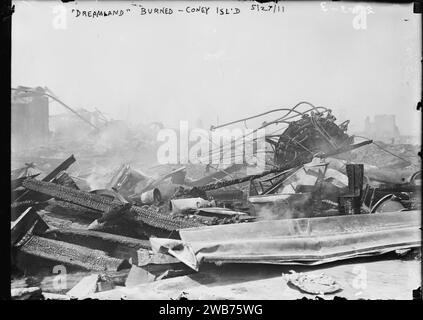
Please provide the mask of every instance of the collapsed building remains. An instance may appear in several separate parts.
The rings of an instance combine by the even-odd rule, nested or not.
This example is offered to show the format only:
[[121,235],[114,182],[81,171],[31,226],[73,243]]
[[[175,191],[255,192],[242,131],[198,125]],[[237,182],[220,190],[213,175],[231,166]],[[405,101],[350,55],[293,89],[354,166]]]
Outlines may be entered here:
[[[73,155],[49,168],[37,169],[37,161],[27,162],[25,166],[13,171],[11,179],[11,232],[15,298],[39,296],[40,292],[28,287],[28,274],[35,278],[44,298],[61,299],[96,297],[121,297],[126,288],[201,271],[211,263],[219,265],[230,263],[251,264],[323,265],[331,262],[401,251],[420,250],[421,242],[421,174],[418,161],[395,163],[399,177],[388,174],[389,169],[360,162],[356,152],[374,146],[372,139],[355,143],[355,137],[348,134],[348,121],[338,124],[331,110],[304,102],[290,109],[280,109],[265,113],[286,112],[282,116],[260,127],[285,124],[284,131],[265,135],[272,152],[264,171],[253,175],[244,174],[245,165],[234,164],[207,174],[205,166],[162,166],[156,175],[138,170],[133,163],[121,163],[98,179],[83,170],[91,165],[87,156],[77,171],[69,169],[80,161]],[[70,274],[78,275],[71,288],[57,288],[47,284],[48,270],[57,265],[65,265]],[[219,126],[221,127],[254,118],[250,117]],[[299,112],[299,107],[308,105],[308,110]]]

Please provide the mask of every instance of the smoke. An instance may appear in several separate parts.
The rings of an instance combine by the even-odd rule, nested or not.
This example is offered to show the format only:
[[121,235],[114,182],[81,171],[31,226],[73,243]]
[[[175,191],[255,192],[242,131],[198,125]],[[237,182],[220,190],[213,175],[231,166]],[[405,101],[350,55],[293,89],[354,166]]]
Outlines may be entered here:
[[[282,218],[277,209],[274,205],[267,205],[262,207],[261,207],[257,210],[256,208],[256,214],[258,219],[261,220],[278,220]],[[289,212],[292,210],[285,210],[284,215],[285,216],[286,214],[290,215],[293,213]]]
[[113,176],[113,171],[109,169],[111,168],[106,167],[96,166],[92,171],[85,179],[85,180],[90,187],[91,190],[101,189],[105,189],[108,183],[109,183]]
[[[115,171],[123,164],[130,164],[131,168],[142,171],[157,164],[157,152],[156,129],[146,125],[131,126],[128,122],[111,120],[106,123],[95,124],[99,127],[97,131],[79,119],[73,119],[72,115],[65,114],[58,117],[51,117],[54,131],[47,145],[42,147],[36,147],[30,152],[26,151],[23,155],[31,154],[32,157],[36,158],[41,156],[45,158],[63,159],[73,154],[78,161],[68,170],[76,177],[82,179],[93,189],[100,189],[105,188],[112,178]],[[23,166],[19,164],[17,167]]]
[[[311,217],[313,211],[312,198],[311,193],[298,193],[290,195],[288,198],[274,201],[263,204],[254,203],[257,218],[260,220],[270,220],[291,219]],[[270,198],[276,195],[269,195]]]

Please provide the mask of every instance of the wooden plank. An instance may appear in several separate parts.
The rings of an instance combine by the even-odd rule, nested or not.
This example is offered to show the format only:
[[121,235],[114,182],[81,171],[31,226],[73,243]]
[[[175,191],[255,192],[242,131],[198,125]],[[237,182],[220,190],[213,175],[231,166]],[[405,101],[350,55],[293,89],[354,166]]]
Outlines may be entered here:
[[15,221],[11,222],[11,245],[15,245],[19,241],[20,241],[25,234],[27,234],[30,229],[37,223],[36,232],[42,232],[48,229],[48,226],[41,218],[31,206],[23,212]]
[[[52,171],[44,177],[41,181],[48,182],[52,180],[61,172],[68,169],[70,165],[72,165],[76,160],[72,154],[70,157],[65,160],[60,164]],[[27,190],[19,196],[15,201],[22,201],[26,199],[33,198],[31,197],[37,196],[37,193],[30,190]]]
[[127,260],[110,257],[103,251],[90,249],[85,247],[45,238],[37,236],[33,236],[28,241],[21,246],[19,252],[40,258],[82,268],[88,270],[104,271],[107,270],[117,271],[130,266]]
[[59,229],[53,229],[46,232],[43,236],[50,239],[53,239],[83,246],[93,249],[101,250],[105,252],[109,255],[117,258],[128,259],[134,257],[139,249],[150,249],[151,246],[149,241],[113,234],[97,231],[72,228],[61,228]]

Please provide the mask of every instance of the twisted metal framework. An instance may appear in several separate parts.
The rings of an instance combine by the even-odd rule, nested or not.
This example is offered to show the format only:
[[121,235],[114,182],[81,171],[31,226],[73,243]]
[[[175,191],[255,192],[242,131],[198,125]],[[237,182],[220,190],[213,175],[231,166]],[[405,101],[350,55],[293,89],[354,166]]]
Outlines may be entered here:
[[[207,191],[245,182],[272,174],[277,174],[297,167],[311,161],[313,157],[324,157],[331,156],[358,148],[372,142],[371,140],[363,142],[357,144],[353,144],[355,138],[346,133],[349,121],[345,121],[338,125],[335,123],[336,119],[332,114],[330,109],[322,107],[316,107],[310,103],[304,101],[299,103],[290,109],[283,108],[276,109],[253,116],[230,122],[212,128],[212,130],[253,119],[275,112],[286,111],[284,115],[273,121],[263,123],[260,127],[237,139],[242,139],[260,129],[277,124],[282,123],[287,125],[272,132],[266,135],[266,140],[273,148],[275,168],[258,174],[235,179],[221,181],[196,187],[202,191]],[[310,106],[311,108],[301,112],[295,109],[304,104]],[[190,189],[182,190],[181,194],[188,194]],[[219,150],[212,150],[211,153],[221,151]],[[281,133],[277,134],[275,133],[285,130]]]
[[[266,133],[266,140],[272,147],[274,155],[274,161],[277,167],[295,166],[300,163],[304,162],[305,156],[313,156],[318,153],[330,153],[342,147],[351,145],[354,139],[345,133],[347,129],[349,121],[345,121],[339,125],[335,124],[336,119],[332,114],[330,109],[320,106],[317,107],[306,101],[301,101],[291,108],[281,108],[275,109],[252,116],[233,121],[217,126],[212,126],[211,130],[218,129],[264,116],[272,113],[281,112],[285,113],[278,118],[269,122],[264,122],[261,126],[250,132],[234,140],[234,142],[252,135],[259,130],[274,125],[276,126],[282,124],[283,126]],[[220,148],[215,148],[209,153],[212,155],[232,147],[230,143]],[[299,110],[300,106],[308,106],[309,108],[305,110]],[[249,142],[256,140],[256,137]]]
[[[262,126],[234,140],[235,144],[239,139],[244,139],[254,134],[259,130],[274,125],[285,125],[281,128],[278,128],[266,134],[266,141],[272,146],[274,155],[274,160],[278,167],[294,166],[301,162],[305,154],[312,155],[321,152],[327,153],[335,150],[339,148],[353,143],[353,138],[345,134],[349,121],[346,121],[339,125],[335,124],[336,119],[332,114],[330,109],[320,106],[317,107],[306,101],[301,101],[291,108],[279,108],[252,116],[233,121],[217,126],[212,126],[211,130],[218,129],[264,116],[272,113],[281,112],[285,112],[282,116],[269,122],[263,122]],[[230,143],[226,145],[212,150],[209,155],[213,155],[224,150],[232,147]],[[299,107],[304,105],[310,107],[303,111],[297,110]],[[258,138],[253,138],[250,142],[255,140]]]
[[347,127],[345,124],[338,126],[335,122],[336,118],[329,113],[326,115],[312,113],[310,114],[304,114],[301,119],[290,122],[288,127],[279,137],[277,142],[266,140],[273,144],[275,149],[274,160],[278,166],[294,166],[301,162],[308,155],[314,155],[318,153],[330,153],[342,147],[352,145],[354,138],[345,133]]

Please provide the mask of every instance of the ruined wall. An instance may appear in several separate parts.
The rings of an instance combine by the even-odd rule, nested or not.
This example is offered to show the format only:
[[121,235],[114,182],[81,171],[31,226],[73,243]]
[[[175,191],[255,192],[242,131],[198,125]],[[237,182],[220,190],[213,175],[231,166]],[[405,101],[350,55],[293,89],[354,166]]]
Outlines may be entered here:
[[49,136],[49,105],[48,98],[44,96],[37,96],[35,97],[16,97],[12,98],[11,109],[11,144],[12,151],[20,150],[41,145],[47,143]]
[[364,134],[368,137],[377,140],[387,142],[393,142],[400,138],[400,133],[398,128],[396,124],[396,119],[395,115],[388,115],[384,114],[382,115],[374,115],[374,121],[371,122],[369,117],[366,118],[365,123]]

